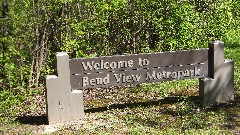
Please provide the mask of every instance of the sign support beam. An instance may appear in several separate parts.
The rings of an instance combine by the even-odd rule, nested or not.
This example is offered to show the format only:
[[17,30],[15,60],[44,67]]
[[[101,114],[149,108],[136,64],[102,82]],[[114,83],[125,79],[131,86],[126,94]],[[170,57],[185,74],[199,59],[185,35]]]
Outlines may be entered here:
[[203,105],[207,105],[212,104],[216,102],[226,102],[234,99],[234,87],[233,89],[234,83],[234,62],[231,60],[224,60],[224,43],[220,41],[209,42],[209,54],[208,67],[209,77],[207,77],[199,79],[199,93],[200,99]]

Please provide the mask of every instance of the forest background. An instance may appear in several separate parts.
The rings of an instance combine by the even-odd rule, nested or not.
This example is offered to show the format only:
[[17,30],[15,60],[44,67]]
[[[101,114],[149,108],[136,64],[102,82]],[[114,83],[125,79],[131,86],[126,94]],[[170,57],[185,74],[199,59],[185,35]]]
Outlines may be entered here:
[[[45,75],[52,74],[56,74],[55,55],[56,52],[68,52],[70,58],[105,56],[127,53],[140,53],[157,52],[202,48],[206,48],[209,42],[215,40],[221,40],[225,42],[226,47],[235,46],[240,44],[240,0],[166,0],[162,1],[158,0],[66,0],[0,0],[1,5],[0,8],[0,77],[0,115],[13,115],[17,112],[16,105],[20,105],[22,101],[31,90],[44,87]],[[239,79],[237,82],[239,86]]]

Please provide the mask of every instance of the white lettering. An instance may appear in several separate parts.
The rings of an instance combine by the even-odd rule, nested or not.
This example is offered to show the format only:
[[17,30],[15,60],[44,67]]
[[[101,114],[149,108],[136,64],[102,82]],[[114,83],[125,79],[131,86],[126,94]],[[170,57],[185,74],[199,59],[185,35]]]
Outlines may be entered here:
[[104,65],[104,69],[108,69],[110,68],[106,65],[109,65],[109,62],[105,62]]
[[149,65],[149,60],[145,59],[142,60],[140,57],[138,60],[139,67],[145,66]]
[[178,75],[177,76],[177,72],[172,72],[171,77],[173,78],[171,79],[176,79]]
[[190,71],[188,70],[187,69],[184,73],[184,77],[190,77]]
[[121,78],[121,73],[120,75],[118,74],[114,74],[114,76],[116,80],[117,83],[119,83]]
[[139,82],[140,81],[141,75],[131,75],[127,76],[124,74],[114,74],[115,79],[117,83],[124,83]]
[[154,70],[152,74],[151,75],[148,71],[147,73],[146,80],[153,80],[151,79],[155,80],[157,78],[155,77],[156,75]]
[[114,62],[110,63],[111,70],[112,69],[116,69],[117,67],[117,63],[115,62]]
[[104,85],[109,84],[110,83],[109,74],[106,74],[108,75],[104,78],[103,79],[102,81]]
[[126,68],[128,66],[128,62],[126,61],[119,61],[118,64],[118,66],[116,67],[121,68]]
[[183,77],[184,73],[183,71],[178,71],[178,79],[181,79]]
[[132,76],[126,76],[126,79],[125,79],[127,83],[131,83],[132,81]]
[[101,69],[100,68],[100,63],[95,63],[94,65],[94,69],[97,70]]
[[184,71],[178,71],[174,72],[166,71],[159,72],[153,71],[150,73],[151,72],[146,72],[146,81],[150,80],[154,80],[159,79],[157,80],[164,79],[178,79],[178,80],[183,78],[186,77],[194,77],[201,76],[200,71],[201,70],[196,67],[194,67],[194,70],[191,70],[187,69]]
[[90,72],[93,68],[94,61],[92,61],[92,64],[89,62],[88,61],[86,65],[83,61],[82,64],[85,71],[88,70],[90,70]]
[[133,60],[129,60],[128,63],[128,67],[133,67]]
[[167,78],[170,78],[171,72],[167,72]]
[[[88,70],[92,71],[93,70],[104,70],[104,69],[106,70],[111,69],[124,68],[133,67],[134,62],[133,61],[133,60],[126,61],[110,62],[105,62],[102,60],[101,60],[98,62],[93,61],[89,62],[90,61],[86,62],[82,62],[83,69],[86,71]],[[146,61],[145,59],[145,63],[149,63]]]
[[[90,79],[89,83],[92,87],[93,86],[96,84],[96,80],[94,79]],[[98,79],[97,77],[96,79]]]
[[200,69],[199,69],[196,67],[194,67],[194,75],[196,76],[200,76]]
[[83,87],[87,86],[89,84],[88,81],[88,77],[83,77],[82,80]]
[[161,79],[162,78],[162,74],[163,73],[159,72],[156,74],[157,76],[156,75],[157,79]]
[[106,85],[110,83],[109,74],[107,74],[106,77],[102,78],[98,78],[90,79],[87,77],[83,77],[82,79],[82,83],[83,87],[90,85],[90,86],[101,85]]
[[141,75],[132,75],[132,78],[134,82],[139,82],[140,80]]

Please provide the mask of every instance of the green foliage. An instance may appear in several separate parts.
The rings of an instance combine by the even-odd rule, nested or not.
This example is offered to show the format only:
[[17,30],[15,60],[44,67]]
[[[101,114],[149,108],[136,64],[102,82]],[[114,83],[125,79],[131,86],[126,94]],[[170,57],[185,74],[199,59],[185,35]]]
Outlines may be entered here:
[[[134,53],[171,50],[199,48],[205,47],[209,41],[223,38],[225,33],[232,29],[235,24],[236,24],[237,16],[232,16],[237,9],[235,5],[238,2],[227,1],[223,2],[199,1],[194,2],[181,0],[182,1],[134,1],[116,0],[118,1],[90,2],[80,2],[81,8],[76,11],[69,10],[71,18],[67,20],[69,27],[69,34],[65,36],[64,45],[60,48],[64,51],[68,51],[73,57],[86,57],[92,54],[99,56],[100,55],[109,55],[127,53]],[[72,6],[78,7],[80,3],[71,2]]]
[[6,119],[3,118],[11,117],[15,117],[17,113],[18,113],[20,109],[19,106],[21,106],[24,96],[23,94],[18,94],[16,95],[8,91],[4,91],[0,93],[0,114],[1,120],[0,118],[0,123],[5,122],[6,122]]

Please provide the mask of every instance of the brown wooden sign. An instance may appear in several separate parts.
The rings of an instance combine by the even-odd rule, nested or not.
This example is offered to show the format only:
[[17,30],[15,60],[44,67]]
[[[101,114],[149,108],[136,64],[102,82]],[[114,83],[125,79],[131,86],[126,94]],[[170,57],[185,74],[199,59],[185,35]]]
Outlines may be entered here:
[[200,49],[196,50],[187,50],[179,51],[167,52],[155,53],[139,54],[125,55],[121,55],[102,57],[88,58],[70,59],[69,61],[70,73],[73,74],[83,74],[96,73],[105,72],[116,71],[140,69],[155,68],[156,68],[175,65],[175,66],[182,65],[188,65],[193,64],[206,63],[208,60],[208,49]]
[[178,51],[173,52],[151,53],[145,54],[125,55],[105,57],[88,58],[76,59],[71,59],[69,62],[70,71],[71,75],[71,85],[72,89],[81,89],[103,87],[115,86],[119,86],[131,84],[136,84],[152,82],[160,82],[165,81],[186,79],[195,78],[202,78],[208,75],[208,68],[207,64],[208,60],[208,49],[200,49],[196,50]]

